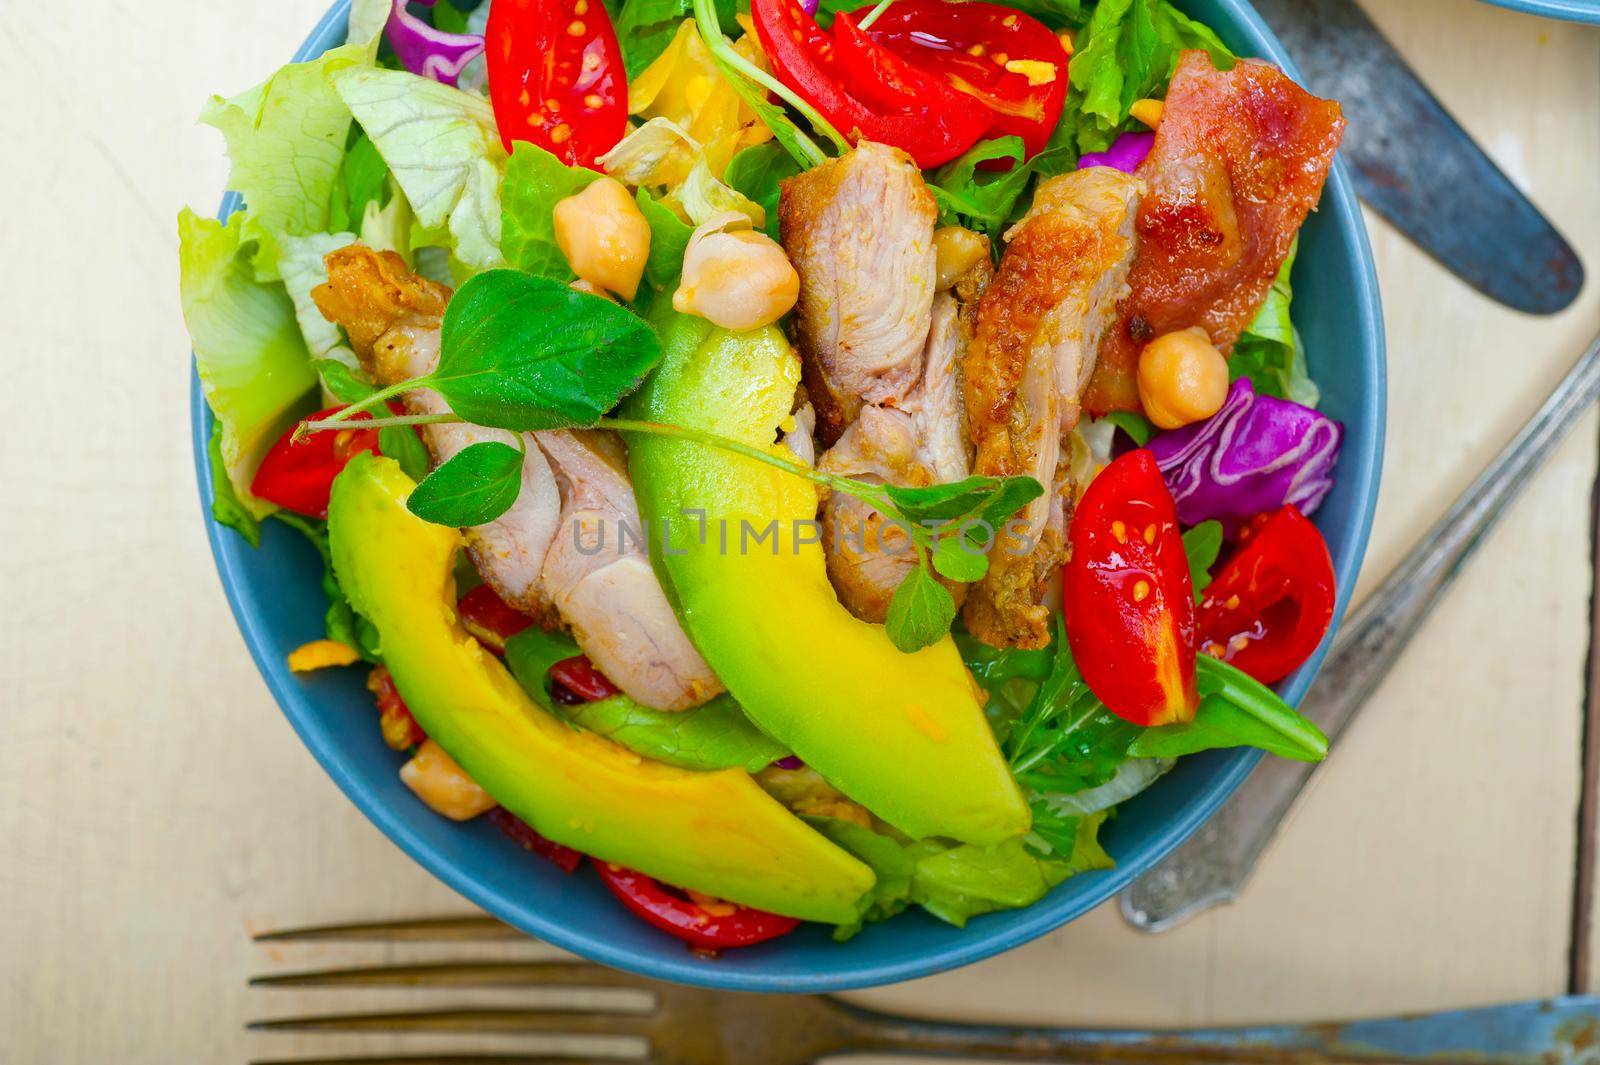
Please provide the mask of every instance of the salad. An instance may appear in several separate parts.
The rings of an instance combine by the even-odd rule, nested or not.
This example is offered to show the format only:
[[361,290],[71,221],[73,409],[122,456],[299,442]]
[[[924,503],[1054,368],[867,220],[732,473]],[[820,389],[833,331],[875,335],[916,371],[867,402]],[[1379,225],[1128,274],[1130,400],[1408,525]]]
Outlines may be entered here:
[[213,517],[254,543],[273,519],[308,537],[324,562],[325,636],[288,654],[291,670],[362,669],[403,782],[442,817],[487,817],[528,850],[570,872],[586,863],[636,916],[707,954],[754,944],[821,921],[843,939],[914,906],[950,923],[1033,904],[1066,878],[1112,865],[1099,836],[1116,811],[1192,752],[1242,746],[1318,761],[1327,739],[1269,689],[1314,654],[1334,616],[1334,567],[1310,515],[1332,487],[1343,429],[1321,412],[1292,317],[1297,231],[1318,200],[1344,126],[1338,104],[1312,97],[1272,65],[1232,55],[1215,33],[1164,0],[431,0],[354,0],[346,43],[202,111],[224,137],[241,206],[223,221],[180,215],[181,300],[212,422]]

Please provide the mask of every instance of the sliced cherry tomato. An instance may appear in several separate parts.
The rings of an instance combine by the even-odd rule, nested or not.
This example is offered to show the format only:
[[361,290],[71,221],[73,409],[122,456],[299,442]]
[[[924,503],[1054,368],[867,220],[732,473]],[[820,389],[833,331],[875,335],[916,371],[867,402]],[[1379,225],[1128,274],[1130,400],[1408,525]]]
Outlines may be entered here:
[[1042,151],[1060,119],[1066,94],[1069,57],[1058,37],[1043,23],[1014,9],[976,0],[896,0],[867,30],[867,36],[920,69],[935,74],[955,88],[980,100],[991,113],[992,123],[987,136],[1020,135],[1029,156]]
[[[332,481],[352,457],[359,452],[378,452],[379,431],[371,429],[350,428],[314,433],[299,441],[293,439],[298,424],[283,434],[264,457],[252,481],[251,490],[256,496],[300,514],[326,519]],[[317,412],[306,421],[324,419],[343,409],[344,404]],[[352,421],[370,420],[365,412],[353,416]]]
[[488,81],[496,122],[508,152],[516,141],[529,141],[551,152],[567,164],[595,168],[595,160],[616,144],[627,130],[628,85],[617,36],[601,0],[498,0],[491,8],[485,34]]
[[496,807],[488,813],[487,818],[501,831],[525,849],[547,859],[569,874],[575,871],[585,857],[581,852],[547,839],[522,820],[502,807]]
[[461,597],[458,603],[458,611],[465,626],[479,642],[496,654],[503,656],[506,640],[533,625],[533,620],[504,602],[488,584],[480,584]]
[[405,750],[423,743],[428,737],[411,713],[400,695],[387,668],[383,666],[377,666],[369,673],[366,686],[373,693],[380,715],[380,729],[387,746],[396,750]]
[[1150,451],[1139,448],[1116,459],[1091,482],[1073,516],[1063,590],[1068,644],[1087,685],[1113,713],[1136,724],[1155,726],[1191,720],[1197,708],[1193,591],[1173,500]]
[[694,948],[712,951],[753,945],[788,933],[798,925],[799,920],[716,900],[698,901],[641,873],[598,860],[595,865],[604,883],[628,909],[651,925],[684,941]]
[[981,103],[874,42],[846,15],[837,15],[830,35],[794,0],[752,0],[752,14],[758,37],[779,78],[814,107],[842,134],[853,141],[861,138],[902,148],[924,169],[951,160],[971,147],[990,125],[990,113]]
[[576,702],[593,702],[618,694],[619,690],[584,656],[579,655],[555,663],[550,669],[549,675],[554,685],[554,697],[559,701],[569,701],[563,697],[563,690],[572,696]]
[[1308,659],[1320,644],[1332,621],[1336,595],[1336,579],[1330,554],[1321,533],[1294,505],[1287,505],[1271,514],[1258,516],[1240,532],[1240,548],[1204,592],[1196,626],[1201,651],[1228,662],[1265,684],[1281,680]]

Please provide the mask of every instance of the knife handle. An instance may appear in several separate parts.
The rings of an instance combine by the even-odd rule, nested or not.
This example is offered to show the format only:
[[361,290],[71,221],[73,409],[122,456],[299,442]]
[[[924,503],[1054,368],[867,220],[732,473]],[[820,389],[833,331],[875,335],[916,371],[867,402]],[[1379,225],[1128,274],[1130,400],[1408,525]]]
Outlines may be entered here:
[[[1339,630],[1315,686],[1301,703],[1300,711],[1336,742],[1391,668],[1479,543],[1577,421],[1600,397],[1600,340],[1599,336],[1526,425]],[[1121,895],[1124,918],[1143,931],[1160,932],[1209,907],[1237,897],[1271,839],[1320,765],[1268,757],[1250,774],[1222,810]]]

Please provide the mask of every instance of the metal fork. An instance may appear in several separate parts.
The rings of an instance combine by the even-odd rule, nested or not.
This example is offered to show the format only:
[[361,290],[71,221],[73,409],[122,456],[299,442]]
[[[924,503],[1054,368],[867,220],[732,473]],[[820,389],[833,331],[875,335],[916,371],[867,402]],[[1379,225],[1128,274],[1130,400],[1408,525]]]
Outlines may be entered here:
[[[1125,1065],[1169,1065],[1234,1062],[1243,1065],[1322,1065],[1383,1062],[1393,1065],[1592,1065],[1600,1018],[1600,997],[1577,996],[1426,1015],[1344,1023],[1155,1031],[979,1025],[906,1018],[867,1010],[829,996],[786,996],[723,992],[673,985],[575,960],[462,961],[292,972],[255,977],[250,984],[266,988],[487,988],[606,989],[649,994],[648,1004],[641,1008],[552,1009],[467,1007],[284,1017],[252,1022],[251,1030],[410,1033],[500,1032],[546,1035],[635,1037],[648,1043],[648,1057],[460,1053],[272,1059],[254,1065],[600,1065],[629,1061],[660,1065],[805,1065],[826,1056],[875,1053],[1043,1062],[1116,1062]],[[373,941],[479,941],[520,936],[500,921],[483,916],[289,929],[256,937],[260,941],[355,939]]]

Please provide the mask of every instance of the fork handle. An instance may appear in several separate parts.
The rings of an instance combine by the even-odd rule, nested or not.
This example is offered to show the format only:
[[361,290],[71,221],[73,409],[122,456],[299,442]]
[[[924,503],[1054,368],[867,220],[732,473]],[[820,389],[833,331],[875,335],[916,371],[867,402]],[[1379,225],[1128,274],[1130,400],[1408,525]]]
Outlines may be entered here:
[[[1598,336],[1530,421],[1356,611],[1338,633],[1317,682],[1299,706],[1335,742],[1392,667],[1471,554],[1543,462],[1600,395],[1600,340]],[[1147,932],[1160,932],[1209,907],[1237,897],[1274,834],[1318,769],[1316,764],[1269,758],[1261,762],[1217,815],[1125,892],[1121,903],[1124,916],[1135,926]]]
[[1527,1065],[1578,1059],[1600,1033],[1600,996],[1571,996],[1471,1009],[1347,1023],[1156,1031],[1030,1028],[953,1024],[895,1018],[838,1003],[860,1026],[860,1039],[841,1050],[847,1054],[929,1054],[1015,1061],[1060,1062],[1115,1061],[1125,1065],[1174,1065],[1196,1061],[1310,1065],[1375,1062],[1403,1065]]

